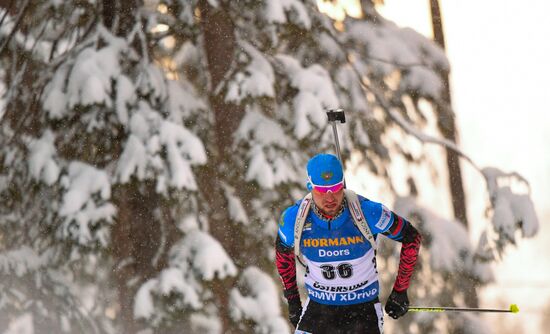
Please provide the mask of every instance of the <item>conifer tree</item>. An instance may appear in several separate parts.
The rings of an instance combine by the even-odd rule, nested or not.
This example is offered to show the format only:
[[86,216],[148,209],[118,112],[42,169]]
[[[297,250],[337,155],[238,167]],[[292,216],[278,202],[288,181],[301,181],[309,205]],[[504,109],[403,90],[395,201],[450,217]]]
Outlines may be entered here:
[[[450,67],[441,49],[410,29],[401,29],[378,14],[370,1],[363,1],[364,19],[346,21],[344,31],[336,30],[329,18],[319,12],[314,1],[285,0],[251,1],[206,0],[176,1],[29,1],[18,8],[2,1],[0,35],[0,146],[0,251],[0,320],[4,325],[29,314],[36,331],[61,332],[136,333],[146,329],[159,334],[186,331],[196,333],[278,333],[290,331],[284,315],[273,263],[273,243],[280,211],[304,193],[305,163],[314,153],[331,151],[333,139],[323,110],[344,107],[348,122],[341,132],[345,160],[356,157],[393,192],[396,188],[389,167],[398,160],[413,165],[431,166],[422,151],[405,144],[402,138],[416,137],[421,142],[441,142],[425,135],[427,107],[441,101],[441,80],[437,73]],[[526,197],[524,211],[509,206],[511,194],[496,184],[497,170],[485,170],[495,214],[511,209],[524,223],[520,228],[528,237],[536,232],[537,222]],[[498,250],[510,243],[517,228],[513,219],[497,227]],[[421,212],[417,206],[395,204],[410,214]],[[428,229],[435,217],[419,214]]]

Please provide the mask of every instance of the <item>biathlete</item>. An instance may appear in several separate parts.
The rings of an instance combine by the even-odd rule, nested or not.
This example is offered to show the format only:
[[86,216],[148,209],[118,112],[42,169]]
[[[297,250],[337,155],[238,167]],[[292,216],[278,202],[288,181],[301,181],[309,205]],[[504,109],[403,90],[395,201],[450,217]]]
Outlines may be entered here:
[[[398,272],[393,288],[385,305],[385,312],[395,320],[407,313],[409,303],[407,292],[417,259],[422,236],[409,222],[379,203],[371,201],[345,188],[342,165],[336,156],[328,154],[319,154],[310,159],[307,165],[307,187],[310,193],[294,205],[285,209],[280,218],[278,234],[276,240],[276,265],[283,284],[284,295],[288,302],[289,320],[296,328],[296,333],[383,333],[383,313],[379,298],[380,289],[376,261],[376,239],[381,234],[391,239],[402,243]],[[301,260],[306,267],[304,281],[308,296],[307,300],[302,307],[296,279],[296,259]]]

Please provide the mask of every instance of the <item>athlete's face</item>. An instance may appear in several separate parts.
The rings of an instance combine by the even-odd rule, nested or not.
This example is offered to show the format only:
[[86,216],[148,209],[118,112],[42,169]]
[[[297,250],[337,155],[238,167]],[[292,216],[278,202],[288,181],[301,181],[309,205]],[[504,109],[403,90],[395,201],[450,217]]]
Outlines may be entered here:
[[324,213],[330,216],[334,216],[338,213],[343,202],[344,196],[344,190],[343,188],[338,191],[334,192],[321,192],[317,190],[313,189],[312,193],[313,199],[317,207],[321,209]]

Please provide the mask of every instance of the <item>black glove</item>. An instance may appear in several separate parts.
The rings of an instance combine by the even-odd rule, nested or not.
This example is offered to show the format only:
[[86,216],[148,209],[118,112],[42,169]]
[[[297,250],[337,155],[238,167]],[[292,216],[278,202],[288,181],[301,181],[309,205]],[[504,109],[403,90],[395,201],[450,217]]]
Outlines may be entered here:
[[407,313],[409,305],[409,300],[407,294],[407,290],[399,292],[393,289],[386,303],[385,308],[386,313],[392,318],[396,319],[402,316]]
[[299,298],[295,298],[288,301],[289,303],[289,320],[294,327],[296,328],[299,322],[302,313],[302,309],[301,302]]

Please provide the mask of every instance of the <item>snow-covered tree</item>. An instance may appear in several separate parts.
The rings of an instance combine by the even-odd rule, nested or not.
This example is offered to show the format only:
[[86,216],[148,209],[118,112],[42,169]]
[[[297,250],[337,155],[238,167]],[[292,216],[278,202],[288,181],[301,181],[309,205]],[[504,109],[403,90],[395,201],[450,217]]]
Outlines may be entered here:
[[[150,1],[28,1],[18,8],[1,1],[0,52],[0,196],[0,321],[3,326],[14,321],[30,321],[37,332],[181,332],[183,328],[192,333],[287,333],[290,329],[282,312],[273,263],[273,243],[280,211],[304,193],[305,163],[315,153],[332,150],[332,133],[323,110],[342,107],[346,110],[347,126],[340,129],[344,158],[356,157],[395,192],[390,167],[397,160],[430,167],[421,142],[447,143],[426,135],[433,104],[442,102],[440,71],[450,67],[441,49],[412,30],[399,28],[379,15],[370,1],[362,1],[363,19],[348,19],[342,32],[309,0],[230,1],[226,0]],[[486,233],[485,256],[513,241],[517,228],[529,237],[538,226],[527,196],[517,194],[498,182],[497,170],[485,170],[494,211],[496,238]],[[460,253],[467,245],[464,233],[450,227],[448,232],[463,235],[443,257],[432,256],[427,277],[435,280],[460,267],[474,268],[475,248]],[[404,213],[417,216],[423,229],[434,242],[444,243],[448,235],[436,235],[437,222],[448,224],[409,200],[395,203]],[[408,146],[401,139],[410,136],[419,140]],[[416,175],[405,168],[413,184]],[[517,206],[513,196],[524,202]]]

